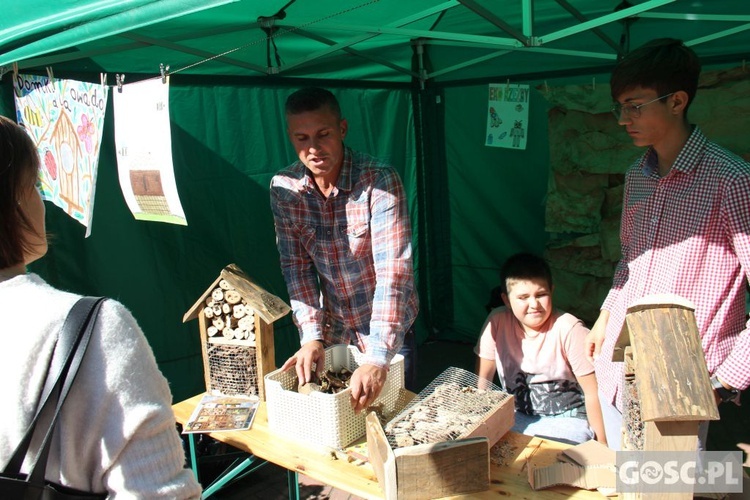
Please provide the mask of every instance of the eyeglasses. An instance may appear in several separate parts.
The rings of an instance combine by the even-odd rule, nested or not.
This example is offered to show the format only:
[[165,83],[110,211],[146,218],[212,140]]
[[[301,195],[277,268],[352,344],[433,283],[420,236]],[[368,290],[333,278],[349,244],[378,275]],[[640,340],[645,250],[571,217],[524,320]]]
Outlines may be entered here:
[[641,114],[641,108],[647,105],[664,99],[674,94],[674,92],[661,96],[642,104],[636,105],[629,103],[622,104],[617,102],[612,105],[611,112],[619,122],[622,115],[626,117],[638,118]]

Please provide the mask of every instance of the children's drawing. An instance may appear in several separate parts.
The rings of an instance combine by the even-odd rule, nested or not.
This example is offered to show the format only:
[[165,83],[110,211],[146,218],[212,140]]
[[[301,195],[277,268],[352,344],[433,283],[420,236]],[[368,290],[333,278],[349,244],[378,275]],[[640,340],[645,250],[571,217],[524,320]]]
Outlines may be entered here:
[[521,141],[525,136],[525,131],[523,128],[523,120],[517,120],[514,123],[514,127],[510,131],[510,136],[512,139],[512,148],[517,148],[521,145]]
[[489,109],[490,117],[490,127],[494,128],[498,127],[502,124],[502,120],[496,111],[494,107],[490,107]]
[[118,92],[114,94],[115,139],[119,179],[123,194],[130,209],[136,219],[188,225],[178,194],[174,175],[171,145],[171,134],[169,116],[169,85],[168,80],[164,84],[159,80],[148,80],[124,86],[122,93]]
[[[512,85],[507,84],[490,84],[488,88],[488,108],[489,112],[486,125],[486,146],[519,149],[526,149],[526,131],[528,124],[530,89],[529,85]],[[500,119],[501,115],[505,120]]]
[[23,125],[36,144],[40,157],[40,190],[44,199],[54,203],[87,228],[86,237],[90,234],[96,178],[108,89],[104,86],[92,83],[57,79],[51,83],[48,77],[17,74],[14,81],[16,111],[19,124]]

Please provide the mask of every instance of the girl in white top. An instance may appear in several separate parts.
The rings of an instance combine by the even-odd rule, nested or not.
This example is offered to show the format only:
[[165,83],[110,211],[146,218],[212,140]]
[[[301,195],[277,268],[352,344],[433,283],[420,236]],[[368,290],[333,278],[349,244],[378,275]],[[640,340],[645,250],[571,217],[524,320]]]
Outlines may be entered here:
[[[132,315],[122,304],[110,299],[103,302],[87,351],[56,426],[46,472],[47,480],[79,490],[107,494],[112,498],[141,498],[198,499],[202,490],[189,470],[184,468],[185,459],[171,408],[172,399],[167,382],[159,370],[150,347]],[[0,315],[3,319],[3,347],[0,351],[0,400],[4,403],[0,416],[0,468],[4,468],[35,414],[58,332],[70,309],[80,296],[54,289],[37,275],[26,273],[26,265],[42,257],[47,251],[44,204],[36,187],[39,157],[33,142],[23,129],[7,118],[0,116]]]

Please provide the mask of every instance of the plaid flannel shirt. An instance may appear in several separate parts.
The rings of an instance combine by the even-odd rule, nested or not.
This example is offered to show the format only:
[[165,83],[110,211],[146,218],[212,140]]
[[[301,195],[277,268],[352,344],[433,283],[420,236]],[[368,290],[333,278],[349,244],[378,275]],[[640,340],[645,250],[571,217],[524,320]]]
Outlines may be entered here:
[[622,363],[611,362],[613,349],[624,322],[627,308],[636,300],[650,294],[669,293],[688,299],[696,306],[695,315],[709,372],[736,388],[745,390],[750,384],[750,322],[747,322],[745,300],[746,280],[750,274],[750,163],[709,141],[696,126],[669,172],[664,178],[658,175],[656,154],[651,148],[629,170],[626,176],[621,225],[622,257],[616,268],[613,285],[601,309],[611,311],[601,355],[595,365],[600,387],[608,402],[615,402],[621,408]]
[[299,329],[301,344],[320,339],[327,345],[340,343],[356,345],[365,354],[364,363],[386,366],[402,346],[405,333],[412,324],[417,314],[418,301],[413,278],[411,231],[404,188],[396,171],[372,157],[345,148],[343,165],[335,187],[327,200],[318,192],[304,165],[298,161],[276,174],[271,181],[271,202],[281,266],[289,294],[295,323]]

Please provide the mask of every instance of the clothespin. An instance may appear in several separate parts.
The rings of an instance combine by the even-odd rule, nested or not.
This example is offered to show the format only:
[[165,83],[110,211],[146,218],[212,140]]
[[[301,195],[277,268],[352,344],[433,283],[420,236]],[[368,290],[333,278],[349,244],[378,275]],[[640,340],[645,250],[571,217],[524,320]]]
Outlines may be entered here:
[[17,81],[18,71],[18,64],[17,62],[13,62],[12,68],[14,81]]
[[545,94],[547,94],[549,93],[549,89],[547,81],[545,80],[544,82]]
[[125,75],[123,74],[116,74],[115,77],[116,77],[116,81],[117,89],[119,93],[122,93],[122,87],[125,79]]
[[166,66],[162,63],[160,63],[160,71],[162,83],[166,83],[166,78],[167,78],[170,67],[169,65]]
[[506,82],[506,92],[509,89],[510,81],[509,77]]
[[48,66],[47,68],[46,66],[47,75],[48,73],[49,82],[51,85],[54,81],[54,77],[52,68]]
[[103,87],[106,86],[107,86],[107,74],[105,73],[100,73],[100,82]]

